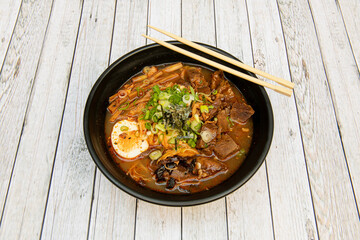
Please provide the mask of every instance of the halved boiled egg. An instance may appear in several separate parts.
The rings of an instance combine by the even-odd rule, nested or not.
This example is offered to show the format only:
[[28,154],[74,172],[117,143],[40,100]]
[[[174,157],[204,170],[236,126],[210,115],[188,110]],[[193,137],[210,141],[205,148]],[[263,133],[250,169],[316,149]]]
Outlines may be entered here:
[[111,135],[111,139],[112,145],[117,154],[122,157],[130,159],[138,156],[149,148],[149,145],[145,137],[141,137],[138,131],[138,123],[133,121],[125,120],[121,120],[114,125]]

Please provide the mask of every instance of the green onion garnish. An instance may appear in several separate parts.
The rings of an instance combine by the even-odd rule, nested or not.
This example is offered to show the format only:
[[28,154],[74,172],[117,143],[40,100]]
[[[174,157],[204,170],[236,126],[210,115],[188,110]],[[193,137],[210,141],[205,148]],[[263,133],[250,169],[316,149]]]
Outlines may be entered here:
[[209,113],[209,111],[208,106],[204,105],[201,105],[200,108],[201,113]]
[[158,85],[154,85],[156,86],[152,86],[154,87],[152,88],[155,93],[160,93],[161,90],[160,89]]
[[228,115],[227,120],[228,122],[230,127],[233,127],[234,125],[234,124]]
[[171,137],[168,141],[169,144],[175,144],[175,142],[176,138],[174,136],[172,139]]
[[130,128],[126,126],[122,126],[121,125],[120,130],[124,132],[124,131],[128,131],[129,129]]
[[164,125],[164,124],[159,123],[157,124],[156,124],[155,128],[156,128],[161,131],[165,132],[166,130],[165,126]]
[[162,155],[162,152],[160,150],[156,150],[152,152],[149,154],[149,156],[151,160],[155,160],[159,159]]
[[191,94],[195,96],[196,95],[194,90],[190,85],[190,88]]
[[144,117],[145,120],[149,120],[150,116],[150,112],[151,111],[147,110]]
[[151,128],[152,128],[150,123],[148,122],[145,123],[145,127],[147,130],[151,130]]
[[125,102],[127,103],[123,103],[124,104],[120,105],[120,107],[124,105],[125,104],[126,106],[118,109],[119,111],[126,110],[129,106],[130,103],[129,102]]
[[189,139],[188,142],[187,142],[190,147],[195,148],[196,147],[196,143],[194,139]]

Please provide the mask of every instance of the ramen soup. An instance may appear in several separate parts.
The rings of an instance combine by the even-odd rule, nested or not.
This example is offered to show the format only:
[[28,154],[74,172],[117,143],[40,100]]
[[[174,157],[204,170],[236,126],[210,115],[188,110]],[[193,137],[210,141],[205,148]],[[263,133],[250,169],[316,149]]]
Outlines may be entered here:
[[246,157],[252,141],[253,127],[252,116],[254,111],[238,89],[225,79],[222,71],[213,72],[205,68],[179,63],[175,64],[145,67],[142,72],[129,80],[110,98],[105,121],[105,133],[109,152],[113,159],[124,172],[138,184],[156,191],[178,194],[183,193],[191,193],[208,190],[231,176],[239,167]]

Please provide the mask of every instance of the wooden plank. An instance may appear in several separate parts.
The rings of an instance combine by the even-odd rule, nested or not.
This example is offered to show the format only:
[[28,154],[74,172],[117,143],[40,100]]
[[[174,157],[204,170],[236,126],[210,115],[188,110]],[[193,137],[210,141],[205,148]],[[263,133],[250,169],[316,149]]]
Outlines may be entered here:
[[348,36],[357,65],[359,72],[360,70],[360,43],[359,45],[360,38],[360,34],[359,30],[360,26],[360,2],[357,0],[339,0],[335,2],[339,8],[340,7],[342,15],[343,20],[347,31]]
[[55,2],[53,8],[36,77],[25,120],[26,124],[23,130],[12,178],[9,190],[0,233],[0,239],[30,238],[32,239],[39,238],[41,230],[54,158],[62,116],[67,88],[81,12],[81,3],[74,4],[71,0]]
[[[33,84],[45,34],[52,3],[48,1],[31,1],[29,2],[24,2],[20,10],[19,17],[13,35],[13,39],[10,43],[6,58],[2,67],[0,79],[1,86],[0,91],[0,164],[0,215],[2,213],[17,150],[18,143],[20,138],[30,94]],[[38,14],[31,14],[36,11]]]
[[[265,163],[256,174],[243,186],[235,192],[227,197],[227,207],[228,229],[229,239],[273,239],[273,234],[271,214]],[[252,50],[247,13],[247,9],[245,1],[238,1],[232,0],[223,5],[221,0],[216,0],[215,5],[216,25],[217,43],[218,47],[234,55],[249,65],[253,64]],[[258,227],[261,222],[261,228]]]
[[183,208],[183,239],[195,239],[199,240],[212,239],[220,240],[221,239],[228,239],[227,235],[226,218],[226,213],[225,198],[206,204],[201,205],[193,207],[187,207]]
[[[272,145],[266,161],[267,165],[272,211],[275,238],[282,239],[291,239],[295,236],[299,239],[318,239],[317,231],[307,173],[301,140],[301,134],[299,126],[296,106],[294,97],[289,98],[282,96],[275,92],[269,91],[268,93],[272,104],[274,115],[274,135]],[[276,1],[252,1],[248,3],[248,10],[255,66],[271,74],[290,80],[288,64],[279,14]]]
[[296,83],[295,94],[304,148],[318,228],[319,237],[326,239],[359,239],[359,219],[346,163],[329,90],[313,21],[307,1],[278,1],[286,44],[292,80]]
[[88,239],[134,239],[135,210],[136,200],[124,192],[117,188],[103,176],[101,172],[97,169],[96,176],[96,184],[94,192],[94,198],[91,216]]
[[[272,218],[271,214],[270,203],[266,174],[266,167],[264,163],[254,176],[242,187],[225,198],[227,198],[227,209],[228,229],[229,239],[273,239]],[[259,227],[259,223],[261,223],[261,227]]]
[[117,1],[117,6],[115,18],[113,38],[113,43],[111,47],[111,57],[110,61],[111,63],[123,55],[132,50],[136,48],[140,47],[144,45],[146,41],[144,37],[138,36],[144,33],[146,29],[148,9],[148,0],[143,0],[137,2]]
[[[154,239],[181,239],[181,208],[167,207],[163,207],[147,203],[143,201],[139,200],[137,205],[136,228],[136,234],[135,232],[136,239],[149,239],[149,235]],[[149,3],[149,17],[148,22],[150,24],[169,31],[179,35],[181,34],[181,1],[151,0]],[[168,40],[169,38],[153,30],[149,30],[149,34],[163,40]],[[146,32],[146,28],[142,31]]]
[[3,0],[1,1],[0,2],[0,38],[1,36],[0,43],[0,64],[1,66],[3,62],[10,42],[14,27],[16,23],[22,0],[15,0],[17,1],[9,0]]
[[[360,104],[360,77],[353,56],[342,20],[340,10],[334,1],[309,1],[316,28],[325,68],[332,96],[342,140],[356,198],[359,209],[360,199]],[[358,40],[360,43],[360,34]]]
[[[225,198],[211,203],[193,207],[189,207],[183,208],[183,217],[182,221],[183,231],[182,229],[184,239],[227,239],[227,228],[226,213]],[[206,43],[212,45],[216,45],[214,8],[213,1],[194,1],[184,0],[182,3],[182,33],[184,38],[195,41]],[[209,209],[211,209],[211,214],[209,214]]]
[[200,42],[216,46],[215,29],[215,25],[214,10],[213,1],[209,0],[194,1],[188,0],[183,0],[182,5],[182,36],[189,40]]
[[238,58],[246,64],[252,66],[253,62],[252,49],[250,36],[246,2],[245,0],[238,1],[236,0],[229,0],[227,4],[222,4],[222,0],[215,0],[216,31],[217,46],[223,50],[228,52]]
[[[122,191],[106,179],[106,178],[97,168],[96,179],[96,184],[94,194],[94,199],[89,230],[89,239],[134,239],[134,234],[136,199]],[[111,55],[110,63],[129,51],[145,44],[145,39],[140,35],[144,32],[147,22],[147,9],[148,5],[147,1],[118,1],[116,8]]]
[[78,38],[66,103],[61,130],[52,177],[46,212],[43,226],[42,237],[44,239],[56,238],[69,239],[85,239],[88,234],[88,227],[91,203],[92,203],[95,166],[88,152],[83,135],[83,112],[86,100],[92,85],[108,65],[113,26],[115,6],[115,1],[101,0],[93,0],[84,2]]
[[[148,19],[149,25],[155,26],[162,29],[169,31],[179,36],[181,35],[181,1],[179,0],[174,1],[158,0],[149,0],[149,17]],[[148,35],[161,40],[165,41],[170,40],[175,40],[153,29],[148,28]],[[149,43],[154,43],[150,41]]]
[[[152,204],[138,200],[138,206],[136,222],[136,233],[135,235],[136,239],[145,239],[143,240],[152,239],[181,239],[181,207],[168,207],[160,206]],[[191,239],[189,238],[183,238],[186,239]]]

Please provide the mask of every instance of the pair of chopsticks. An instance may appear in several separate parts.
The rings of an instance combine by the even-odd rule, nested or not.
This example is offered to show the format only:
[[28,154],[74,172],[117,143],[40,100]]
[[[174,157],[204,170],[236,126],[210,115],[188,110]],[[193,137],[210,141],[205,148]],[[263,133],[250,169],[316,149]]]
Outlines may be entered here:
[[273,76],[267,73],[247,65],[241,62],[228,57],[195,43],[173,34],[155,27],[149,25],[147,26],[155,30],[181,42],[186,45],[190,46],[196,49],[227,62],[246,70],[264,77],[278,83],[283,86],[274,85],[270,83],[261,80],[240,72],[218,63],[173,45],[143,34],[141,35],[161,45],[179,53],[219,69],[254,83],[268,88],[287,96],[292,96],[292,90],[294,87],[294,83],[278,77]]

